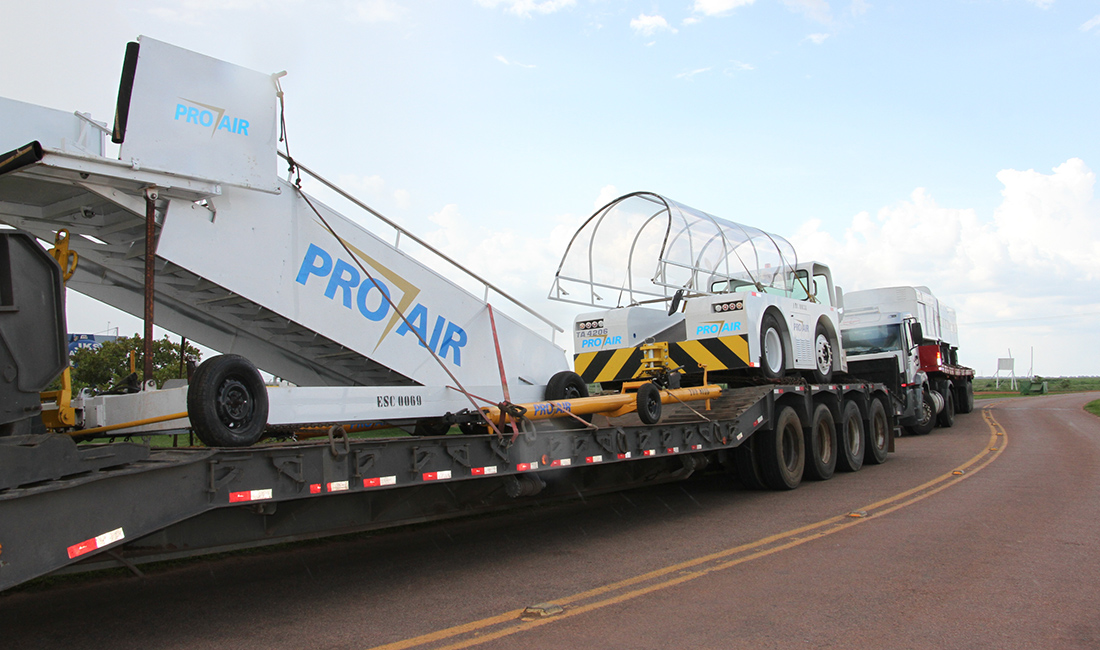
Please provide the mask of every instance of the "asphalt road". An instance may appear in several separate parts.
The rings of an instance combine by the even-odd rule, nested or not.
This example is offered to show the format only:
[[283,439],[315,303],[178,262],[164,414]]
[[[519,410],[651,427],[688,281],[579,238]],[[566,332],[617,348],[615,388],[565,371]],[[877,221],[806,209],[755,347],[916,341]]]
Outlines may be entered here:
[[0,594],[0,648],[311,648],[582,648],[1100,648],[1100,420],[1080,409],[1096,393],[980,402],[978,410],[927,436],[900,439],[888,463],[784,493],[746,491],[725,477],[712,477],[567,503],[243,556],[195,561],[151,571],[144,577],[102,576]]

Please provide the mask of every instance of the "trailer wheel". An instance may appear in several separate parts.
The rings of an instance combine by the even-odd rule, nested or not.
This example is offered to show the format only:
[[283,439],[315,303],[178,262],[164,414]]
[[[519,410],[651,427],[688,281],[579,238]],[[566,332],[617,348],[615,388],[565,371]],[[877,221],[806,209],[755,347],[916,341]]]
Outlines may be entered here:
[[266,426],[269,406],[266,388],[259,372],[251,362],[239,355],[219,355],[204,361],[196,370],[187,391],[187,409],[192,429],[204,444],[211,447],[247,447],[260,440]]
[[773,429],[756,432],[755,437],[759,437],[755,449],[758,466],[765,486],[773,490],[792,490],[800,484],[805,466],[805,447],[801,422],[796,411],[792,407],[786,406],[779,412]]
[[780,327],[774,314],[768,313],[761,319],[761,367],[765,377],[773,379],[783,376],[785,369],[785,352]]
[[841,420],[841,425],[838,432],[838,446],[841,452],[837,458],[837,467],[842,470],[852,472],[860,470],[864,461],[864,452],[865,446],[863,420],[858,406],[855,402],[847,401],[843,409]]
[[[572,371],[561,371],[552,376],[548,382],[544,394],[544,400],[553,401],[589,397],[588,385],[579,374]],[[593,414],[587,414],[578,416],[587,423],[591,423]],[[555,421],[572,421],[576,424],[570,416],[563,418],[556,418]]]
[[752,436],[738,446],[731,450],[732,459],[737,478],[745,488],[752,490],[763,490],[765,486],[754,452],[756,437]]
[[833,371],[833,363],[834,359],[833,344],[823,323],[819,322],[816,328],[814,349],[815,353],[815,367],[811,372],[812,382],[820,384],[831,382]]
[[415,423],[412,435],[419,437],[426,437],[447,435],[451,425],[441,418],[422,418],[415,421]]
[[963,414],[973,412],[974,400],[972,382],[966,381],[962,387],[958,391],[959,396],[956,407],[956,412]]
[[935,427],[936,419],[935,405],[931,396],[927,389],[922,389],[922,403],[919,409],[920,418],[917,423],[905,428],[912,435],[927,435]]
[[827,480],[833,477],[837,461],[836,449],[837,445],[837,435],[835,423],[832,413],[828,406],[824,404],[818,404],[814,411],[812,418],[812,425],[805,437],[805,442],[807,461],[805,467],[805,473],[808,478],[816,480]]
[[950,389],[944,392],[945,402],[943,410],[937,415],[937,423],[940,427],[949,428],[953,426],[955,413],[954,391]]
[[871,465],[881,464],[887,460],[889,444],[889,422],[886,411],[881,400],[872,398],[870,405],[867,430],[866,431],[866,450],[864,456],[864,463]]
[[636,401],[638,416],[644,424],[652,425],[658,423],[661,416],[662,406],[660,390],[653,383],[645,383],[638,388],[636,397]]

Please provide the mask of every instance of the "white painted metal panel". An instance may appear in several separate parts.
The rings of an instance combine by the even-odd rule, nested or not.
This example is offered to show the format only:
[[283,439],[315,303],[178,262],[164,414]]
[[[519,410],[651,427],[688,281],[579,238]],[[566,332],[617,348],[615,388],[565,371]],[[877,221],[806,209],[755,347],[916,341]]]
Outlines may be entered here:
[[277,191],[277,158],[276,85],[271,76],[141,36],[125,138],[120,151],[121,160],[147,168],[268,191]]
[[[427,344],[465,385],[500,385],[500,377],[488,309],[481,300],[368,231],[316,201],[311,200],[374,280],[369,279],[292,185],[284,184],[282,194],[266,194],[238,188],[226,188],[224,195],[212,200],[216,216],[204,207],[177,201],[170,204],[158,244],[158,255],[427,386],[444,386],[454,384],[412,332],[417,329]],[[568,368],[562,349],[499,312],[494,314],[499,342],[509,382],[544,385],[554,373]],[[387,292],[412,326],[404,324],[381,292]]]

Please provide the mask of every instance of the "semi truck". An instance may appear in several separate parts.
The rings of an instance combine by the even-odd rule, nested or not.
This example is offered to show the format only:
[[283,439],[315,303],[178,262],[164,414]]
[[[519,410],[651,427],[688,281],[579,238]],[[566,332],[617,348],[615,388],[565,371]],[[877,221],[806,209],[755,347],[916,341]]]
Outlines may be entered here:
[[[884,384],[861,380],[814,381],[816,371],[842,370],[827,271],[790,260],[769,279],[765,264],[700,272],[719,241],[691,252],[698,284],[677,280],[662,313],[686,298],[715,309],[716,337],[661,339],[640,329],[638,345],[613,349],[612,356],[643,355],[643,367],[594,396],[561,347],[497,309],[495,303],[547,325],[554,325],[350,195],[341,195],[376,219],[371,230],[301,190],[300,173],[328,183],[286,152],[279,74],[263,74],[143,37],[128,45],[113,126],[87,115],[0,99],[0,250],[0,591],[52,572],[139,563],[447,518],[721,471],[733,472],[747,487],[792,490],[804,481],[885,462],[897,429],[891,394]],[[46,390],[66,364],[64,296],[68,289],[87,294],[221,352],[201,365],[189,384],[160,386],[148,381],[124,394]],[[791,300],[806,305],[741,343],[745,366],[737,369],[695,350],[692,366],[670,345],[710,347],[740,321],[726,316],[744,298],[746,280],[759,293]],[[813,333],[823,316],[832,351],[829,365],[814,363]],[[462,272],[485,286],[480,298],[451,280]],[[402,239],[420,242],[433,265],[399,249]],[[762,357],[777,377],[740,376]],[[151,446],[153,435],[171,436],[173,447]],[[120,145],[117,155],[106,155],[106,137]],[[286,380],[269,387],[258,371]],[[709,381],[712,371],[728,380],[723,387]],[[286,180],[275,173],[279,163],[290,168]]]
[[897,286],[849,292],[844,296],[845,309],[841,327],[849,372],[855,376],[885,384],[898,408],[899,423],[912,435],[928,434],[935,426],[952,427],[956,413],[970,413],[974,406],[973,385],[974,370],[958,363],[958,333],[955,311],[940,301],[925,286]]

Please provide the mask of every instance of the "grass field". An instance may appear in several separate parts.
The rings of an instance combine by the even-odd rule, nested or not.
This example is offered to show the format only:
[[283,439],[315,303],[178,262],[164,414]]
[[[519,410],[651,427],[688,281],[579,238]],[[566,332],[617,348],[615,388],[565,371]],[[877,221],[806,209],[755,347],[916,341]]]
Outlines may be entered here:
[[1100,416],[1100,400],[1095,400],[1090,402],[1085,405],[1085,410],[1095,415]]
[[[1100,391],[1100,377],[1045,377],[1035,376],[1030,383],[1046,382],[1050,393],[1066,393],[1092,391]],[[981,393],[983,397],[991,397],[997,395],[1018,395],[1020,391],[1012,391],[1008,388],[1009,382],[1002,378],[1000,382],[1000,387],[996,388],[996,380],[992,378],[976,378],[973,382],[973,387],[976,394]],[[1021,388],[1029,381],[1018,377],[1017,382]]]

